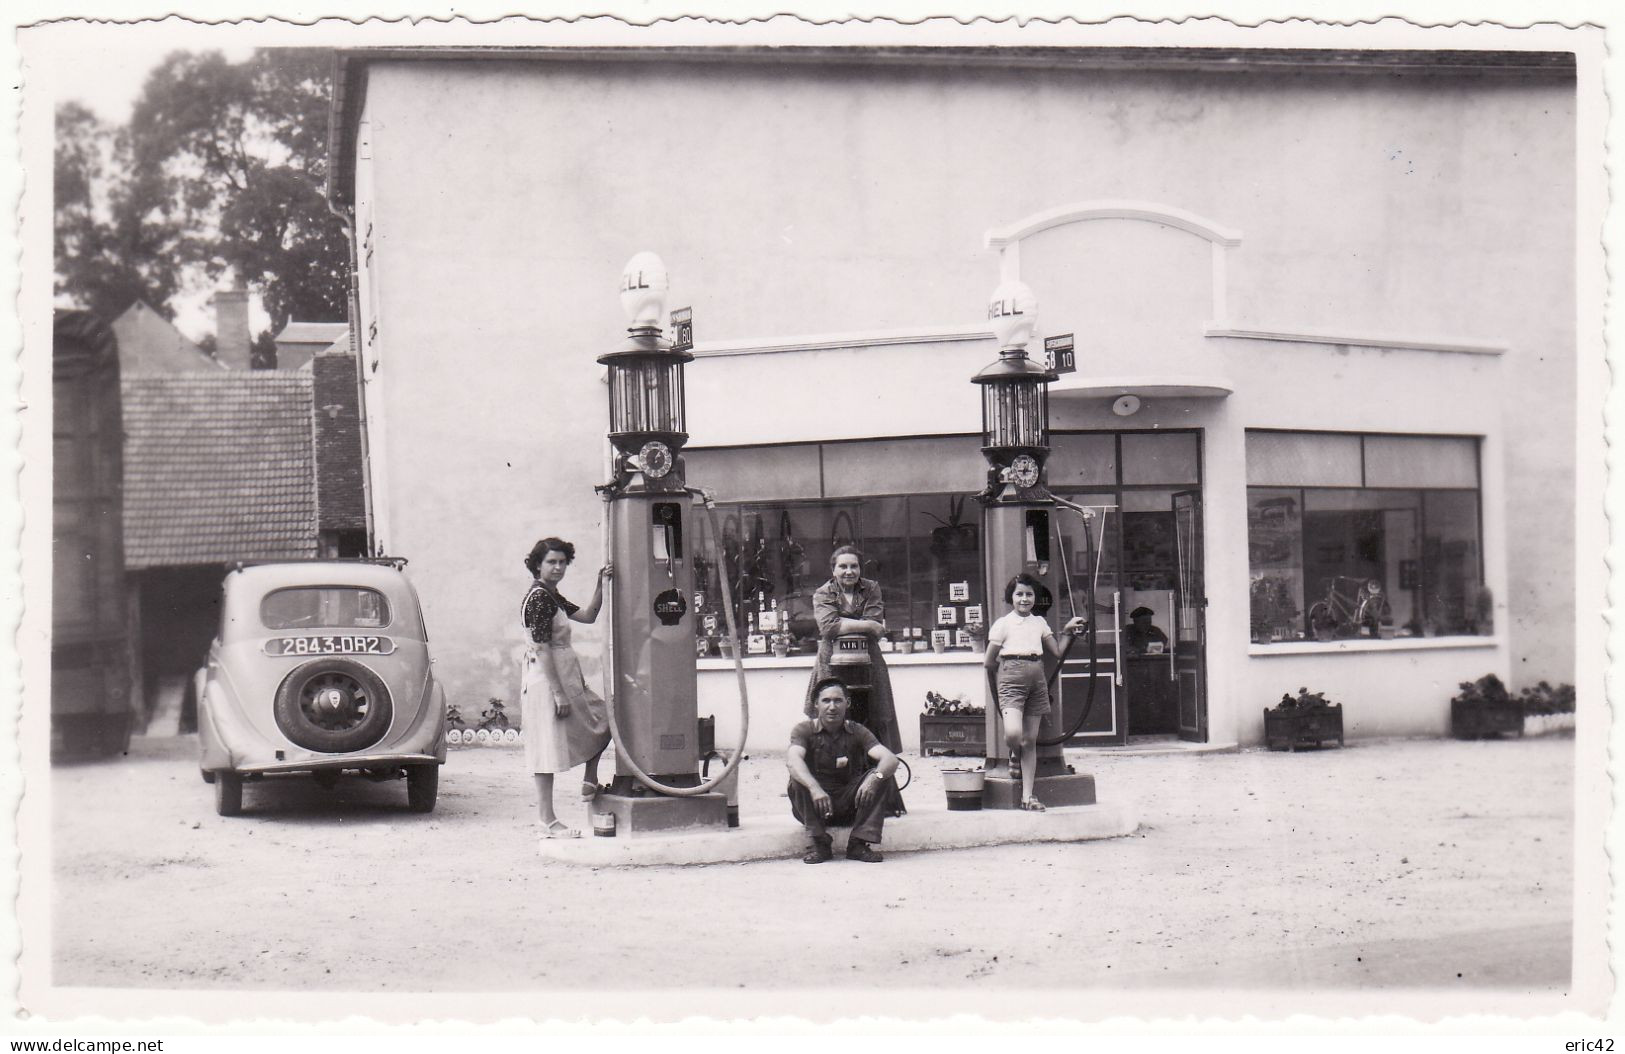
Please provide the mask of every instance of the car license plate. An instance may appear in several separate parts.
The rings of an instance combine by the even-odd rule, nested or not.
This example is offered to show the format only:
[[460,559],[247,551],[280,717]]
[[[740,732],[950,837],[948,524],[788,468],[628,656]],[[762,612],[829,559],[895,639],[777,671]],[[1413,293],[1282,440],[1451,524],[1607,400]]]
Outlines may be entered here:
[[394,641],[388,636],[352,634],[333,634],[270,638],[265,644],[266,653],[273,656],[293,656],[346,654],[383,655],[391,654],[395,649]]

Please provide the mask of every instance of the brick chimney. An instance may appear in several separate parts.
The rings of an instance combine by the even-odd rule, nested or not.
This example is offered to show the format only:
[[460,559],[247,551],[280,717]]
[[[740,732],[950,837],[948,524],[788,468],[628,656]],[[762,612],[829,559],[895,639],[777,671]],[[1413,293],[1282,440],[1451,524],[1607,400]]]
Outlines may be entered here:
[[216,312],[216,359],[232,370],[250,370],[251,339],[248,316],[248,293],[239,280],[228,277],[230,288],[217,289],[211,300]]

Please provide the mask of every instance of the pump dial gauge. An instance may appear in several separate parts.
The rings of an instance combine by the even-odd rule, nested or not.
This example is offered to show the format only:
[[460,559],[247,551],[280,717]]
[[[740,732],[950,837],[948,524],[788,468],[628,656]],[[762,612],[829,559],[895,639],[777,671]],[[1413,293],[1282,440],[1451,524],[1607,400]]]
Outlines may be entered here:
[[639,460],[645,475],[653,479],[660,479],[667,475],[673,467],[673,456],[668,446],[663,442],[656,440],[645,443],[639,451]]
[[1034,486],[1039,480],[1039,465],[1033,457],[1027,454],[1020,454],[1012,459],[1010,466],[1012,481],[1022,488],[1028,488]]

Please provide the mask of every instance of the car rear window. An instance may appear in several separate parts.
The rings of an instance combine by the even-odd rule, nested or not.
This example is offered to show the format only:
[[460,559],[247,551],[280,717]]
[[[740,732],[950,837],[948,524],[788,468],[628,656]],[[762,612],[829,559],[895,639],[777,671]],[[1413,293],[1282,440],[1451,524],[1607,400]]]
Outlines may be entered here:
[[261,620],[268,629],[277,630],[313,628],[378,628],[389,624],[389,608],[383,595],[374,590],[355,587],[320,586],[287,588],[271,592],[262,599],[260,607]]

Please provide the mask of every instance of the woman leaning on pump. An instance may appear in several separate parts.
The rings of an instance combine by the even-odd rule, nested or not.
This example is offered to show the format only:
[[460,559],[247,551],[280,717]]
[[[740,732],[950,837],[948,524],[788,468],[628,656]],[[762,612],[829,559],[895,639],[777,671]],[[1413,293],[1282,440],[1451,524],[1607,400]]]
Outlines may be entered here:
[[594,623],[602,605],[604,580],[612,575],[612,566],[606,563],[599,571],[591,601],[584,607],[577,607],[558,593],[558,585],[576,555],[574,545],[553,536],[538,541],[523,561],[534,579],[522,603],[522,619],[528,639],[521,693],[525,757],[535,780],[544,838],[576,838],[580,833],[557,818],[553,803],[554,774],[585,764],[582,800],[590,800],[598,791],[598,761],[610,738],[605,703],[586,684],[579,659],[571,644],[571,622]]
[[[831,555],[832,578],[813,592],[813,612],[820,638],[816,659],[809,681],[803,713],[815,718],[814,687],[823,679],[841,674],[831,663],[837,637],[858,636],[866,638],[869,672],[867,712],[862,722],[893,754],[901,751],[900,728],[896,717],[889,674],[877,641],[886,631],[884,604],[878,582],[861,577],[863,554],[853,545],[838,546]],[[891,785],[892,815],[903,815],[906,810],[895,784]]]

